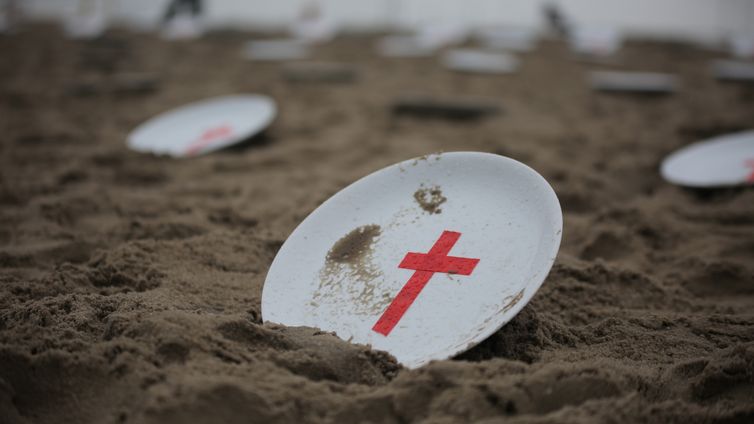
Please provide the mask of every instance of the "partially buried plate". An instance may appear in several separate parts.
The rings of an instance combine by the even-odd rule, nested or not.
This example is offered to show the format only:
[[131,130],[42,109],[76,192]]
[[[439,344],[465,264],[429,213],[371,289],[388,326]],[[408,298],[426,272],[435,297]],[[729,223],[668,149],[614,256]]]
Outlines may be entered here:
[[737,82],[754,83],[754,62],[748,61],[719,60],[712,63],[712,72],[718,80],[725,81]]
[[443,64],[446,68],[459,72],[483,74],[506,74],[514,72],[518,68],[519,62],[515,56],[507,53],[497,52],[475,49],[454,49],[446,53],[442,58]]
[[276,114],[276,105],[273,99],[262,95],[232,95],[209,99],[193,103],[162,113],[138,126],[128,137],[128,146],[137,151],[181,157],[194,156],[221,149],[245,140],[262,131],[271,123]]
[[304,41],[293,39],[267,39],[263,40],[253,40],[246,43],[243,48],[242,55],[245,59],[256,61],[288,61],[305,59],[310,56],[310,49],[308,44]]
[[614,55],[620,50],[622,43],[622,34],[616,28],[608,27],[600,27],[578,26],[570,33],[568,40],[569,45],[572,51],[577,54],[593,57],[608,57]]
[[688,187],[709,188],[754,184],[754,130],[742,132],[716,137],[706,141],[692,144],[678,150],[667,157],[661,165],[661,173],[664,179],[672,183]]
[[428,43],[427,41],[415,35],[390,35],[382,38],[378,41],[376,46],[379,53],[384,57],[399,58],[423,58],[431,56],[435,53],[437,47]]
[[671,74],[648,72],[599,71],[592,71],[589,76],[589,81],[593,89],[606,92],[645,94],[669,94],[677,91],[680,84],[677,77]]
[[304,220],[281,247],[268,272],[262,295],[262,314],[264,321],[292,326],[307,326],[329,331],[350,342],[366,344],[392,354],[405,366],[413,368],[463,352],[478,344],[513,318],[532,298],[548,274],[558,252],[562,228],[562,214],[556,194],[541,175],[518,161],[488,153],[458,152],[426,156],[389,166],[357,181],[331,197]]

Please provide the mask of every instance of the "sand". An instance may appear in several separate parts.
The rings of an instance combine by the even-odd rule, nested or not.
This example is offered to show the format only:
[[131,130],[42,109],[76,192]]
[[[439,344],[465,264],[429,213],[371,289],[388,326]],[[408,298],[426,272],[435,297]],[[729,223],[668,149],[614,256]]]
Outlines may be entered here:
[[[316,49],[316,60],[353,63],[362,73],[350,84],[287,82],[279,64],[242,62],[239,51],[249,35],[218,32],[198,41],[167,43],[150,36],[115,31],[97,42],[70,42],[50,27],[34,27],[19,35],[0,37],[0,304],[0,423],[418,422],[754,422],[754,189],[691,191],[663,183],[657,171],[662,156],[697,139],[754,126],[754,88],[716,82],[709,75],[707,62],[716,55],[689,46],[631,41],[612,66],[573,61],[562,44],[550,41],[523,57],[520,74],[498,77],[455,74],[438,67],[436,59],[381,59],[373,53],[374,38],[350,37]],[[492,151],[530,164],[551,182],[563,205],[565,223],[562,247],[555,266],[540,291],[513,321],[468,353],[412,371],[399,367],[388,354],[349,344],[318,330],[261,324],[260,297],[265,274],[278,248],[299,222],[325,199],[355,180],[386,165],[432,152],[458,150]],[[265,136],[243,146],[188,161],[128,152],[124,139],[131,128],[155,114],[196,99],[239,92],[270,94],[279,102],[280,115]],[[390,115],[391,101],[406,94],[492,98],[501,102],[501,113],[477,120],[451,121]],[[593,93],[585,86],[588,69],[621,69],[679,73],[684,85],[679,94],[652,98]],[[160,83],[152,90],[111,89],[117,74],[156,73]]]

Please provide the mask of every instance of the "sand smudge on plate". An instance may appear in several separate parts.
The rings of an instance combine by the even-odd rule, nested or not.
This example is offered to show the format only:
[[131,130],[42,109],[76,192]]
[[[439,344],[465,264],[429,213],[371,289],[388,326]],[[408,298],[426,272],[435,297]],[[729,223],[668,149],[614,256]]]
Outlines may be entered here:
[[504,301],[507,301],[506,305],[502,308],[503,314],[507,312],[515,306],[522,298],[525,290],[521,289],[516,295],[507,297]]
[[443,211],[439,207],[448,200],[443,194],[441,188],[438,186],[434,186],[427,188],[419,188],[414,194],[414,198],[421,208],[425,211],[431,214],[439,214]]
[[368,314],[378,312],[385,308],[391,299],[390,293],[381,293],[378,289],[382,284],[382,273],[373,262],[373,248],[383,231],[379,225],[372,224],[358,227],[348,233],[335,242],[325,257],[325,263],[319,274],[320,284],[314,295],[313,306],[338,300],[349,299],[341,306],[345,308],[352,308],[354,312]]
[[380,236],[381,230],[379,225],[367,225],[356,228],[340,239],[335,243],[328,253],[326,258],[327,262],[342,263],[357,265],[371,252],[371,248],[376,238]]

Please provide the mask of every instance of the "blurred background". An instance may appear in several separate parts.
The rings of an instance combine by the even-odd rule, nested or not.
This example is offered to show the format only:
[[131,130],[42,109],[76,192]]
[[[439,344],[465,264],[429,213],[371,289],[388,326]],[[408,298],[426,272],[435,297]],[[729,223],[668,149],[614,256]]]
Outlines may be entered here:
[[[754,186],[686,190],[664,180],[659,169],[669,154],[697,142],[754,128],[754,0],[0,0],[0,423],[118,423],[313,422],[477,422],[500,413],[519,422],[754,422]],[[563,211],[564,227],[560,253],[547,282],[516,319],[454,364],[394,377],[396,366],[385,357],[315,334],[263,326],[260,297],[270,263],[289,235],[313,210],[352,182],[388,165],[435,152],[485,151],[518,160],[540,173],[555,189]],[[191,105],[236,94],[267,97],[265,115],[203,109],[179,120],[164,118]],[[735,157],[730,168],[754,182],[754,153]],[[170,131],[138,131],[158,121]]]
[[[544,5],[551,4],[567,12],[569,17],[580,25],[613,27],[630,35],[659,37],[677,39],[695,39],[712,42],[722,39],[733,33],[754,32],[754,0],[641,0],[637,1],[615,0],[538,0],[368,0],[362,1],[340,0],[323,0],[319,2],[323,17],[345,31],[377,31],[387,29],[411,29],[418,26],[443,22],[449,22],[468,27],[499,25],[534,27],[541,24],[541,11]],[[208,28],[250,29],[275,31],[285,28],[298,17],[308,0],[272,1],[268,0],[213,0],[204,2],[206,24]],[[145,29],[154,28],[168,4],[168,0],[25,0],[16,3],[30,19],[63,20],[75,15],[84,3],[92,7],[105,7],[109,22]]]

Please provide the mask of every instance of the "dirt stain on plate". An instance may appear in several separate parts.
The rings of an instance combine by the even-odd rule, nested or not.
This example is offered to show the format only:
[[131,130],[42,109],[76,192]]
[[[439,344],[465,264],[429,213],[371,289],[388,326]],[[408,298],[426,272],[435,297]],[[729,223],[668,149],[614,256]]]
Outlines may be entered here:
[[381,226],[373,224],[359,227],[351,231],[336,242],[329,251],[326,257],[328,263],[348,264],[357,265],[362,261],[371,253],[371,248],[377,237],[381,234]]
[[513,296],[509,296],[504,299],[505,302],[507,302],[502,311],[505,313],[507,312],[515,306],[522,298],[525,290],[523,289]]
[[[337,306],[351,309],[357,313],[372,314],[383,309],[390,301],[389,293],[382,293],[379,289],[382,285],[382,272],[373,262],[373,248],[382,233],[381,226],[374,224],[357,227],[335,242],[325,257],[325,263],[319,274],[319,286],[314,296],[313,306],[325,303],[331,303],[337,299],[349,301]],[[348,295],[343,298],[342,294]]]
[[421,208],[425,211],[431,214],[440,214],[442,211],[440,207],[443,203],[447,201],[447,198],[443,196],[442,189],[438,186],[427,187],[420,187],[414,194],[414,198]]

